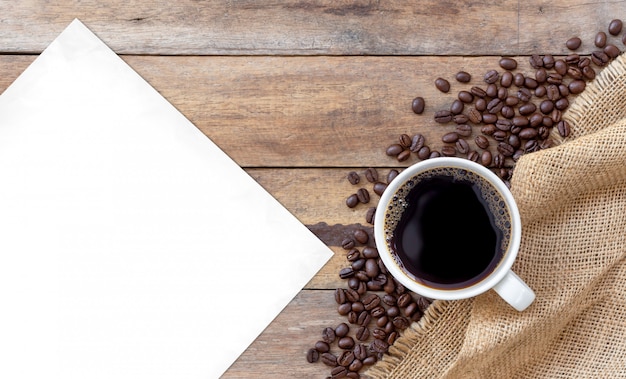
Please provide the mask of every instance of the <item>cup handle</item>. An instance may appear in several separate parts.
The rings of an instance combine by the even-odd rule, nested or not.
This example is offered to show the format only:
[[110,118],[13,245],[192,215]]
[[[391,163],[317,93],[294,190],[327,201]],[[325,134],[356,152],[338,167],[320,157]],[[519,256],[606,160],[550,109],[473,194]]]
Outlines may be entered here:
[[496,284],[493,288],[503,299],[518,311],[522,311],[528,307],[535,299],[535,294],[531,288],[512,271],[510,269],[500,282]]

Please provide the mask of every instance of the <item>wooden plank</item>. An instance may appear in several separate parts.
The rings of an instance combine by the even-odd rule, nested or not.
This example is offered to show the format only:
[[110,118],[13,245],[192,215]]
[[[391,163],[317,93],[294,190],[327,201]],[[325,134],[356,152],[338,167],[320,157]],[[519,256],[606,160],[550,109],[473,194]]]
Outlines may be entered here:
[[[441,135],[455,129],[454,123],[443,125],[435,123],[433,116],[436,110],[448,109],[459,91],[476,85],[484,87],[483,76],[487,70],[498,67],[499,57],[175,57],[123,56],[125,60],[198,127],[239,164],[245,167],[331,167],[406,166],[419,160],[415,157],[401,164],[384,154],[386,147],[397,141],[400,134],[422,133],[432,149],[442,149]],[[29,56],[0,55],[0,84],[5,88],[33,58]],[[410,108],[412,99],[419,95],[426,99],[425,114],[415,115]],[[438,77],[449,79],[452,85],[450,93],[444,94],[437,90],[432,82]],[[527,57],[516,57],[519,62],[517,71],[534,76]],[[469,84],[458,83],[452,78],[460,70],[465,70],[474,76]],[[508,92],[513,95],[518,91],[514,85]],[[469,144],[475,148],[472,137]]]
[[332,0],[267,2],[263,1],[231,1],[225,0],[202,2],[191,0],[168,1],[160,0],[131,1],[111,0],[105,2],[98,0],[54,2],[43,0],[34,0],[25,2],[2,2],[0,6],[3,21],[0,25],[0,46],[3,52],[22,53],[41,52],[63,29],[75,17],[80,19],[117,52],[125,54],[248,55],[269,54],[292,55],[344,55],[503,54],[517,44],[517,0],[506,0],[499,2],[441,2],[437,0],[406,1]]
[[529,54],[535,52],[562,54],[567,52],[563,40],[578,34],[591,42],[596,30],[606,26],[612,18],[626,19],[626,1],[581,2],[574,0],[557,0],[549,2],[538,0],[520,2],[513,0],[481,2],[401,1],[376,2],[363,0],[332,1],[324,0],[302,2],[297,0],[279,2],[247,1],[232,2],[227,0],[204,2],[181,0],[174,3],[161,0],[128,1],[118,0],[101,1],[97,0],[52,2],[45,0],[35,0],[24,2],[0,2],[0,48],[2,52],[21,53],[39,53],[76,17],[80,19],[118,53],[127,54],[180,55],[468,55]]
[[[300,292],[295,298],[251,345],[228,370],[222,378],[243,379],[247,378],[254,379],[261,377],[296,378],[323,378],[329,376],[330,368],[319,362],[311,364],[306,361],[306,352],[321,338],[323,329],[328,326],[334,327],[343,322],[347,322],[345,316],[339,315],[336,311],[337,305],[334,301],[333,291],[308,291]],[[337,354],[339,350],[335,345],[333,353]],[[250,317],[254,317],[254,310],[250,310]],[[237,337],[237,331],[233,331],[233,338]]]

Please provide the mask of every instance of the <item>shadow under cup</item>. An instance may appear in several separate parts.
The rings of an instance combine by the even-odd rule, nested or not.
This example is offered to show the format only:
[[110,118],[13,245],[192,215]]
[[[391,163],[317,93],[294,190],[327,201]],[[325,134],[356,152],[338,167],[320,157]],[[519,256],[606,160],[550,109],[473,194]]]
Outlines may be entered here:
[[519,244],[520,227],[519,214],[511,194],[502,181],[487,168],[465,159],[442,157],[420,162],[406,169],[394,179],[383,194],[376,212],[375,227],[376,243],[382,259],[392,275],[410,289],[424,296],[439,299],[458,299],[474,296],[491,288],[508,272],[515,258]]

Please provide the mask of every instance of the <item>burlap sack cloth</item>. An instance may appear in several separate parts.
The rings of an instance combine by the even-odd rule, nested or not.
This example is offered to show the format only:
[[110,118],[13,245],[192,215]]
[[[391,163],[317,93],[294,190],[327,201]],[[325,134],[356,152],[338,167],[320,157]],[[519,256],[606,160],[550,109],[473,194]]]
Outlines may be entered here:
[[512,181],[512,192],[519,205],[523,227],[522,245],[513,270],[536,291],[536,302],[520,313],[504,303],[493,290],[470,300],[434,302],[420,322],[414,324],[390,349],[391,355],[365,373],[371,378],[578,378],[626,378],[626,53],[600,72],[601,73],[572,104],[564,116],[572,125],[572,135],[563,141],[555,134],[557,146],[524,156],[517,162]]

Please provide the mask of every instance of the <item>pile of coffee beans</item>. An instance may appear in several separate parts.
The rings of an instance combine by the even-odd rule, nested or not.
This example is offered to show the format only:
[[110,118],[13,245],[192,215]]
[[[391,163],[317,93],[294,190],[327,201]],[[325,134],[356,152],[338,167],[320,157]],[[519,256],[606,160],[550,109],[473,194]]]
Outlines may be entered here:
[[[585,44],[579,37],[572,37],[565,42],[566,47],[573,52],[563,58],[549,55],[530,55],[529,64],[535,71],[529,75],[518,71],[518,62],[512,57],[501,57],[498,68],[484,71],[481,84],[472,85],[472,75],[464,70],[454,74],[454,80],[467,88],[459,90],[449,108],[436,111],[433,116],[436,123],[451,127],[442,134],[438,149],[433,148],[420,133],[403,133],[384,152],[400,162],[415,158],[423,160],[441,156],[455,156],[469,159],[491,168],[508,184],[512,174],[512,165],[524,154],[552,147],[550,135],[554,127],[563,138],[570,135],[570,126],[561,116],[568,107],[572,97],[584,91],[587,82],[595,78],[597,70],[605,66],[622,52],[615,42],[622,31],[622,20],[611,20],[607,32],[599,31],[593,42],[595,49],[590,55],[580,55],[574,52]],[[408,290],[390,275],[380,258],[371,234],[366,228],[358,228],[341,242],[347,262],[337,275],[348,282],[346,288],[337,288],[334,293],[338,313],[346,318],[346,322],[324,328],[319,339],[306,353],[306,360],[311,363],[321,362],[331,370],[328,378],[360,378],[360,371],[381,359],[403,330],[421,318],[431,301]],[[347,196],[345,203],[348,208],[361,207],[365,208],[365,223],[373,225],[376,208],[370,190],[379,196],[400,171],[392,168],[383,179],[375,168],[369,168],[361,172],[351,171],[346,175],[349,183],[359,188]],[[434,82],[436,88],[443,94],[449,93],[452,87],[450,80],[439,76]],[[412,100],[412,111],[419,115],[424,113],[426,100],[419,96]],[[621,38],[622,45],[626,45],[626,33]]]
[[[593,42],[593,51],[586,56],[574,52],[585,45],[579,37],[572,37],[564,43],[571,53],[560,58],[549,54],[530,56],[529,62],[534,72],[524,74],[518,70],[518,62],[512,57],[501,57],[498,68],[488,69],[483,73],[480,82],[472,85],[473,75],[461,70],[453,76],[461,88],[448,108],[436,111],[433,116],[435,122],[447,126],[442,133],[441,140],[428,143],[422,134],[403,134],[386,148],[386,154],[402,162],[414,158],[421,160],[442,156],[455,156],[469,159],[491,168],[509,185],[513,165],[522,155],[551,147],[554,142],[549,138],[554,127],[562,138],[570,135],[570,124],[562,118],[563,112],[568,108],[572,98],[585,90],[587,82],[594,79],[598,70],[605,66],[622,53],[618,45],[626,46],[626,32],[620,37],[623,27],[622,21],[615,19],[608,24],[608,34],[604,30],[597,33]],[[452,86],[449,79],[438,77],[433,83],[441,93],[449,93]],[[423,97],[417,96],[411,104],[414,114],[423,114],[426,102]]]

